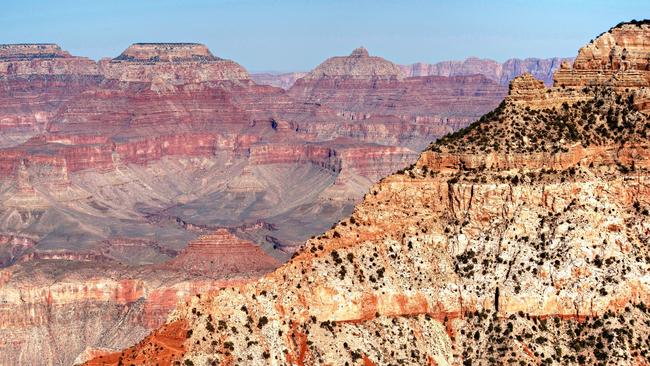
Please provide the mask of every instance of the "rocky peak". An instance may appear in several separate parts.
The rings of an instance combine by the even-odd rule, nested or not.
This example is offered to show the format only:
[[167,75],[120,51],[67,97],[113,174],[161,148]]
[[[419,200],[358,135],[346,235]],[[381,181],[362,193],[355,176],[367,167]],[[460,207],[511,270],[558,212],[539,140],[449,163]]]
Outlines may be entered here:
[[349,56],[339,56],[330,58],[321,64],[305,77],[307,79],[315,79],[337,77],[347,77],[363,79],[389,79],[391,78],[400,79],[404,78],[404,74],[399,66],[383,58],[375,56],[370,56],[367,50],[362,47],[353,50]]
[[350,55],[350,57],[369,57],[369,54],[366,48],[362,47],[361,47],[354,49]]
[[529,73],[525,73],[517,77],[512,80],[509,87],[510,93],[512,95],[515,93],[524,93],[527,91],[532,90],[537,91],[541,89],[545,89],[544,83],[540,80],[537,79]]
[[562,68],[556,73],[554,78],[556,86],[578,86],[604,84],[622,88],[633,87],[638,87],[650,84],[650,26],[650,21],[649,20],[621,23],[602,34],[580,49],[572,68]]
[[640,70],[647,71],[650,59],[650,45],[647,43],[650,36],[650,22],[642,23],[622,23],[599,36],[589,44],[580,49],[578,56],[575,61],[574,68],[579,69],[598,69],[623,70]]
[[140,62],[174,62],[197,61],[215,61],[219,59],[213,55],[205,45],[197,43],[135,43],[127,48],[122,54],[113,60]]

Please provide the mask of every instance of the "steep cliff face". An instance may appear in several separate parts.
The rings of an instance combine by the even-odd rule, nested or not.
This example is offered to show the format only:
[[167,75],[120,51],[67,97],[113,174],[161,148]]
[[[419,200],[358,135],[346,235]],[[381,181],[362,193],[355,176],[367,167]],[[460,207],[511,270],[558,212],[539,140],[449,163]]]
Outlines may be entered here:
[[[431,145],[412,166],[375,184],[351,215],[320,236],[312,239],[286,264],[257,282],[196,296],[178,308],[163,327],[132,348],[93,359],[87,365],[141,364],[230,365],[238,364],[349,365],[412,364],[445,365],[504,364],[595,364],[646,365],[650,348],[647,339],[650,295],[648,234],[650,230],[650,163],[649,116],[635,107],[634,96],[646,90],[650,84],[622,89],[594,82],[591,88],[545,87],[525,75],[512,83],[510,95],[501,106],[474,124]],[[548,94],[560,98],[555,104],[539,97]]]
[[[650,28],[650,23],[645,21],[630,23],[623,23],[616,26],[607,31],[587,45],[581,48],[572,67],[566,62],[554,77],[555,85],[575,88],[596,85],[607,85],[618,89],[633,88],[637,89],[650,84],[650,58],[647,51],[648,35]],[[650,111],[650,95],[646,89],[639,89],[632,98],[637,108],[646,111]]]

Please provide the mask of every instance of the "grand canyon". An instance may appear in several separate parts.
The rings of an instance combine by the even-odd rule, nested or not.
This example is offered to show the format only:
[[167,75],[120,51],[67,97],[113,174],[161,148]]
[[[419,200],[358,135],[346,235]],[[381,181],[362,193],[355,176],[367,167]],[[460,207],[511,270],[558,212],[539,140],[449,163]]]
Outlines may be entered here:
[[[550,88],[528,73],[513,79],[504,102],[474,123],[427,146],[413,164],[373,184],[353,212],[300,248],[287,263],[256,281],[196,294],[178,306],[162,326],[132,347],[114,353],[98,353],[86,365],[146,364],[219,365],[355,365],[595,364],[640,365],[648,364],[648,307],[650,288],[647,280],[650,195],[648,134],[650,105],[650,21],[617,24],[581,49],[573,63],[563,62]],[[296,85],[301,96],[309,88],[310,78],[339,73],[339,68],[318,68]],[[325,89],[320,95],[342,106],[346,100]],[[378,60],[373,72],[381,70]]]
[[213,55],[203,44],[133,44],[117,57],[98,61],[72,55],[53,44],[17,44],[0,46],[0,173],[0,238],[1,290],[0,364],[71,364],[99,350],[120,349],[133,343],[164,322],[176,303],[194,294],[253,280],[281,266],[308,238],[320,234],[349,213],[373,182],[414,162],[429,142],[465,126],[496,106],[507,93],[507,88],[479,74],[460,76],[407,76],[400,67],[359,47],[347,56],[330,58],[287,90],[253,82],[244,67]]
[[0,44],[0,365],[392,365],[591,364],[646,365],[650,363],[649,302],[650,168],[650,21],[622,22],[593,39],[573,57],[510,59],[502,63],[487,59],[399,65],[360,47],[345,55],[328,58],[309,72],[251,73],[235,61],[221,58],[201,43],[134,43],[115,56],[93,61],[49,43]]

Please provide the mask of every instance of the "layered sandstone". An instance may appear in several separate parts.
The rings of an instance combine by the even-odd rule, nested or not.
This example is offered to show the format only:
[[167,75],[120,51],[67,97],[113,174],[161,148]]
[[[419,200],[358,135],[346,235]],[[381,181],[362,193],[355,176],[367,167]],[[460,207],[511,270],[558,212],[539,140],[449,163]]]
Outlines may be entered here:
[[45,75],[67,75],[71,74],[80,75],[97,75],[98,71],[95,62],[87,58],[72,56],[68,52],[63,50],[57,44],[2,44],[0,47],[0,75],[5,77],[12,76]]
[[585,46],[581,48],[571,68],[567,63],[554,77],[554,86],[579,87],[593,85],[610,85],[618,88],[637,87],[647,86],[650,81],[650,61],[647,50],[647,35],[650,29],[650,25],[646,20],[641,22],[623,23],[612,28]]
[[[194,78],[196,72],[222,65],[201,50],[182,50],[140,46],[114,62],[114,70],[132,72],[137,77],[118,80],[107,74],[97,76],[55,75],[8,76],[0,104],[5,130],[22,132],[21,139],[9,139],[0,152],[0,233],[4,236],[0,260],[6,267],[0,277],[7,304],[0,313],[2,339],[12,339],[0,349],[0,363],[38,364],[69,364],[79,356],[79,361],[103,349],[119,349],[141,339],[151,328],[159,325],[174,306],[188,295],[258,277],[283,263],[306,239],[322,231],[350,212],[353,205],[376,179],[414,161],[416,154],[406,146],[423,146],[425,142],[467,123],[466,119],[444,118],[415,118],[408,127],[398,117],[369,116],[362,125],[353,116],[295,99],[282,90],[238,79]],[[211,239],[211,232],[225,226],[234,237]]]
[[47,124],[61,105],[73,99],[82,91],[99,83],[101,79],[95,62],[86,58],[73,56],[54,44],[0,44],[0,148],[18,145],[45,129]]
[[364,79],[372,78],[377,79],[401,79],[404,77],[400,68],[396,65],[380,57],[374,56],[370,56],[368,52],[365,48],[361,47],[356,49],[348,56],[332,57],[321,64],[305,76],[305,79],[319,79],[325,77],[344,77]]
[[[368,55],[366,49],[356,49],[350,56],[336,57],[327,60],[302,79],[297,80],[289,90],[289,95],[305,104],[332,109],[340,116],[348,120],[346,124],[337,123],[335,128],[348,136],[357,138],[366,134],[367,142],[394,143],[389,141],[399,141],[400,137],[395,138],[395,133],[410,136],[420,135],[417,131],[428,131],[421,134],[436,138],[448,132],[447,127],[454,129],[465,126],[496,105],[506,93],[506,89],[481,75],[442,77],[433,76],[404,78],[396,65],[386,60]],[[305,126],[307,130],[323,137],[328,122],[324,121],[320,126],[309,125]],[[408,146],[417,150],[425,146],[428,141],[416,141],[406,138],[412,141]],[[381,131],[392,131],[395,127],[394,133],[377,134]]]
[[[78,252],[60,253],[34,252],[19,263],[2,271],[2,292],[0,300],[0,337],[1,341],[0,364],[70,364],[110,350],[119,349],[139,340],[152,329],[161,325],[171,310],[179,303],[196,294],[208,292],[224,286],[240,285],[277,267],[278,263],[255,244],[237,237],[225,230],[219,230],[193,242],[175,258],[160,265],[145,267],[129,267],[115,261],[117,246],[124,246],[124,242],[111,244],[112,249],[81,258]],[[3,245],[20,242],[18,238],[3,238]]]
[[213,55],[206,46],[200,44],[186,43],[138,43],[129,47],[119,56],[111,60],[104,59],[99,62],[100,72],[107,78],[123,81],[132,81],[153,82],[155,87],[159,89],[164,89],[172,85],[210,81],[233,81],[248,80],[249,76],[246,70],[235,62],[218,58]]
[[[178,308],[165,326],[137,345],[120,352],[93,359],[88,365],[111,365],[136,361],[141,364],[233,364],[356,365],[403,364],[455,365],[460,364],[592,364],[647,365],[650,286],[646,275],[649,268],[650,152],[648,117],[628,98],[640,92],[631,86],[627,91],[606,85],[580,90],[583,99],[557,106],[537,101],[539,93],[563,96],[563,87],[545,89],[528,75],[513,83],[509,100],[474,124],[431,145],[416,164],[375,184],[351,215],[305,245],[288,263],[256,282],[194,297]],[[159,341],[167,337],[178,342],[174,356]]]
[[240,239],[225,229],[219,229],[213,233],[199,237],[197,240],[190,242],[186,248],[170,261],[163,266],[169,266],[180,269],[188,273],[210,273],[214,276],[226,278],[231,276],[252,275],[263,274],[271,271],[280,265],[279,261],[265,253],[260,247],[249,241]]
[[[0,352],[0,363],[37,364],[68,364],[96,354],[100,349],[118,349],[139,341],[151,328],[160,324],[175,304],[190,295],[256,278],[286,260],[308,238],[323,231],[352,212],[352,207],[376,180],[416,160],[415,152],[438,137],[463,127],[496,105],[507,90],[483,76],[403,78],[393,64],[361,50],[323,65],[321,76],[292,91],[254,84],[240,66],[213,56],[204,46],[189,44],[135,44],[114,60],[102,60],[97,75],[77,74],[59,75],[56,68],[40,74],[1,76],[0,110],[3,132],[0,138],[0,233],[4,239],[0,261],[8,266],[0,275],[6,307],[0,312],[2,339],[9,339]],[[63,54],[48,57],[59,60],[72,60]],[[213,232],[227,226],[227,232]]]

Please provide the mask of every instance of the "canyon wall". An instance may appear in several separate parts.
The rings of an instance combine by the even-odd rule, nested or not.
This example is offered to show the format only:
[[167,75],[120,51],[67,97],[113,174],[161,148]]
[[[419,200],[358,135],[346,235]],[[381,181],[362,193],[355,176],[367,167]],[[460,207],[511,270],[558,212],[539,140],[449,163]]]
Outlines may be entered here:
[[[322,234],[310,240],[286,264],[255,282],[194,296],[176,309],[165,324],[135,345],[120,352],[100,354],[86,365],[113,365],[132,362],[145,365],[183,363],[187,365],[218,364],[370,365],[393,364],[441,365],[474,364],[535,364],[568,365],[598,364],[647,365],[650,286],[646,275],[649,267],[650,153],[648,115],[635,106],[634,97],[646,91],[650,84],[620,88],[616,81],[636,79],[639,70],[619,71],[615,80],[599,81],[609,68],[605,63],[590,63],[588,68],[574,67],[570,84],[545,88],[542,82],[524,74],[512,82],[510,94],[500,106],[471,125],[432,143],[413,165],[374,184],[351,214]],[[646,40],[650,36],[644,22],[620,24],[593,41],[599,44],[615,35],[642,31]],[[589,79],[590,75],[599,75],[588,87],[567,87]],[[614,37],[613,49],[626,39]]]
[[416,161],[417,151],[440,136],[459,129],[498,104],[506,90],[480,76],[405,78],[397,66],[360,48],[350,56],[335,58],[314,71],[307,91],[299,92],[256,84],[240,64],[214,56],[204,45],[191,43],[138,43],[127,48],[121,55],[96,62],[69,54],[55,45],[2,45],[0,51],[0,287],[3,298],[0,302],[0,364],[29,365],[70,364],[135,343],[164,321],[169,311],[192,295],[251,281],[282,265],[308,238],[324,231],[349,213],[374,181]]

